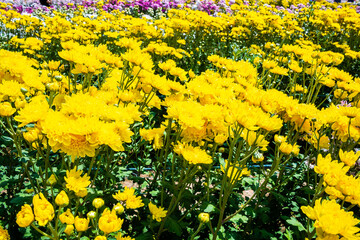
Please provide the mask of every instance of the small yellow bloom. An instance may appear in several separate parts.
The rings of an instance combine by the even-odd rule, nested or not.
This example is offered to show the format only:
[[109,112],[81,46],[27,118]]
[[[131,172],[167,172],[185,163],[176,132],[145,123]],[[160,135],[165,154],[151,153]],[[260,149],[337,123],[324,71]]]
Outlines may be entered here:
[[63,213],[59,216],[60,221],[65,224],[70,225],[74,224],[74,217],[70,210],[71,209],[67,209],[67,211]]
[[74,224],[75,222],[75,227],[78,232],[82,232],[87,230],[88,228],[89,223],[89,219],[87,218],[81,218],[78,216],[76,216],[75,219]]
[[221,166],[221,170],[224,174],[225,173],[227,168],[228,168],[227,175],[227,177],[231,179],[231,183],[233,184],[243,176],[247,176],[250,175],[251,172],[246,167],[244,168],[239,167],[241,166],[236,165],[232,165],[228,166],[229,163],[226,159],[225,161],[226,164],[224,169],[222,165]]
[[356,161],[359,159],[360,155],[360,151],[356,152],[356,153],[352,151],[348,152],[344,152],[341,148],[339,154],[339,156],[341,161],[346,164],[346,165],[351,167],[355,165]]
[[[77,196],[82,197],[86,196],[87,195],[87,191],[85,195],[84,189],[85,191],[86,189],[86,188],[90,183],[89,179],[91,178],[85,174],[82,176],[80,175],[84,172],[80,170],[76,170],[75,168],[71,170],[66,172],[66,177],[64,177],[66,184],[66,186],[70,191],[74,191]],[[78,193],[81,191],[83,191],[82,193]]]
[[0,116],[4,117],[8,117],[13,115],[16,111],[16,109],[12,107],[10,103],[8,102],[2,102],[4,103],[0,103]]
[[59,206],[62,207],[66,207],[69,203],[69,198],[66,193],[66,192],[62,190],[56,197],[55,199],[55,203]]
[[67,225],[64,231],[66,235],[70,236],[73,232],[74,230],[74,226],[72,225]]
[[148,205],[150,211],[152,215],[152,218],[159,222],[160,222],[162,218],[166,217],[167,211],[166,209],[165,211],[163,207],[158,207],[152,203],[150,202]]
[[88,193],[87,189],[85,188],[86,189],[82,189],[77,192],[75,192],[75,194],[77,197],[81,197],[81,198],[85,197]]
[[181,156],[190,164],[211,164],[212,160],[211,156],[207,154],[205,150],[204,150],[199,147],[194,147],[190,145],[181,143],[180,143],[175,146],[174,151],[176,153]]
[[293,146],[291,144],[284,142],[283,141],[280,145],[279,150],[283,153],[287,155],[291,154],[293,149]]
[[97,214],[96,213],[95,211],[91,211],[87,213],[88,218],[93,219],[95,218]]
[[46,199],[42,193],[38,194],[33,197],[33,204],[34,208],[35,218],[38,222],[39,226],[44,226],[50,221],[54,218],[55,214],[54,213],[54,208],[50,202]]
[[263,154],[259,153],[255,153],[252,157],[252,162],[257,163],[257,162],[261,162],[265,159],[264,158]]
[[5,229],[1,226],[0,227],[0,240],[10,240],[10,236],[7,230]]
[[93,240],[105,240],[108,238],[105,236],[98,236]]
[[131,197],[130,195],[126,201],[126,208],[129,209],[136,209],[144,206],[144,203],[142,201],[140,196],[136,197],[138,196],[132,195]]
[[60,65],[61,62],[59,61],[49,61],[48,66],[50,70],[57,70]]
[[31,143],[39,139],[40,134],[41,134],[39,129],[37,128],[27,128],[27,132],[24,132],[23,135],[24,138],[27,142]]
[[277,135],[277,133],[274,137],[275,142],[277,143],[281,143],[286,142],[287,138],[286,136]]
[[118,203],[114,206],[113,210],[114,209],[115,210],[117,214],[121,215],[124,211],[124,208],[122,204]]
[[131,238],[130,236],[123,237],[121,232],[120,232],[115,236],[116,240],[135,240],[135,238]]
[[114,199],[118,200],[119,201],[125,201],[127,200],[129,196],[135,195],[135,190],[136,189],[132,188],[125,187],[124,191],[121,192],[120,190],[115,194],[112,195]]
[[124,220],[118,218],[115,211],[110,211],[108,208],[104,210],[100,218],[99,219],[99,229],[105,233],[106,234],[110,234],[108,233],[119,231],[121,228]]
[[48,178],[47,182],[48,184],[53,185],[57,182],[56,176],[53,174]]
[[207,213],[203,213],[205,212],[201,213],[198,215],[198,217],[199,221],[203,223],[205,223],[209,222],[210,218],[210,215]]
[[31,206],[27,204],[26,204],[21,207],[21,211],[17,213],[17,217],[16,222],[20,227],[26,227],[30,225],[34,220],[34,215]]
[[101,208],[104,204],[104,200],[100,198],[95,198],[92,202],[92,204],[96,209]]

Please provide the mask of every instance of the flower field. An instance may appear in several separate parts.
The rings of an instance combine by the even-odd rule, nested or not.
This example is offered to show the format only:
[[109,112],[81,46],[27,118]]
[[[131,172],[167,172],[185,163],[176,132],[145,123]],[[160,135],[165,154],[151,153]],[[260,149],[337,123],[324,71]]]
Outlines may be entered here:
[[354,3],[309,2],[304,0],[215,1],[165,0],[52,1],[49,7],[29,1],[0,1],[0,240],[19,239],[143,240],[180,239],[288,239],[351,240],[360,239],[360,75],[360,8]]

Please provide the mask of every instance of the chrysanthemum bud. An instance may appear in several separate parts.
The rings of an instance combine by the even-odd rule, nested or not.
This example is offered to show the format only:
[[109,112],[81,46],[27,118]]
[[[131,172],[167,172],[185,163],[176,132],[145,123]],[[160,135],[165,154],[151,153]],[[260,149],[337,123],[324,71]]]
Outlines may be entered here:
[[88,192],[87,189],[83,189],[79,190],[79,191],[75,193],[75,195],[82,198],[86,196]]
[[207,213],[200,213],[198,216],[199,221],[203,223],[205,223],[209,222],[210,218],[210,215]]
[[262,153],[260,152],[255,152],[253,156],[252,155],[252,160],[254,163],[263,161],[264,159],[264,157]]
[[114,210],[115,210],[117,214],[121,215],[124,211],[124,207],[119,203],[118,203],[114,206]]
[[25,205],[21,207],[21,211],[17,213],[16,219],[16,223],[21,227],[26,227],[30,225],[34,220],[34,215],[31,206],[27,204],[25,204]]
[[93,240],[106,240],[107,239],[106,236],[98,236]]
[[22,87],[21,89],[20,89],[23,94],[27,93],[29,91],[27,89]]
[[60,75],[56,75],[55,78],[56,81],[61,82],[63,77]]
[[7,117],[13,115],[16,111],[16,109],[12,107],[10,103],[9,102],[5,102],[0,104],[0,116],[4,116]]
[[88,218],[92,219],[96,217],[96,212],[95,211],[91,211],[87,213]]
[[75,227],[78,232],[82,232],[87,230],[88,228],[89,223],[89,219],[85,218],[81,218],[77,216],[76,218],[75,216]]
[[69,203],[69,199],[65,191],[62,190],[56,197],[55,200],[55,202],[58,206],[63,207],[67,206]]
[[73,232],[74,230],[74,226],[72,225],[67,225],[64,231],[66,235],[70,236]]
[[53,173],[48,179],[47,182],[48,184],[53,185],[57,182],[56,177]]
[[59,88],[59,84],[56,82],[51,82],[53,83],[48,83],[46,84],[46,88],[51,91],[57,91]]
[[95,198],[92,203],[92,204],[96,209],[101,208],[104,204],[104,200],[100,198]]
[[18,97],[15,101],[15,105],[16,109],[19,109],[25,107],[26,103],[26,101],[19,98]]

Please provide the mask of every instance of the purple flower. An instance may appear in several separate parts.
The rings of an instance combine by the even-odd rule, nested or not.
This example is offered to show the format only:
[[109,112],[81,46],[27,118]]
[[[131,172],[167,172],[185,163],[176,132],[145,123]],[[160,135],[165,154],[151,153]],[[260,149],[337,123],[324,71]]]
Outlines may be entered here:
[[33,11],[34,10],[30,7],[26,7],[28,8],[25,8],[26,13],[27,13],[31,14]]

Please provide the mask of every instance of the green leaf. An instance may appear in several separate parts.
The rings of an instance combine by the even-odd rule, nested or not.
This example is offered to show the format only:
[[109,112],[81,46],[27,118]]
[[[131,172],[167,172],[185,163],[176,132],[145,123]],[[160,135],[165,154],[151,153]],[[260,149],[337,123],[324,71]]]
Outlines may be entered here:
[[153,235],[149,232],[145,232],[147,233],[144,233],[135,238],[137,240],[152,240],[154,239]]
[[154,196],[153,197],[157,196],[160,192],[159,190],[152,190],[151,192],[150,190],[150,195]]
[[235,215],[232,219],[231,217],[230,221],[236,223],[240,222],[243,223],[247,223],[248,219],[248,217],[240,214]]
[[226,164],[224,159],[222,158],[219,159],[220,164],[224,170],[225,168],[226,170]]
[[273,191],[270,192],[274,195],[274,196],[276,199],[277,200],[280,202],[285,202],[289,199],[284,196],[280,194]]
[[20,197],[16,197],[11,200],[10,203],[18,205],[21,205],[27,202],[29,202],[27,203],[31,202],[32,197],[22,197],[18,196]]
[[203,211],[203,212],[208,213],[210,213],[216,210],[216,207],[213,205],[209,203]]
[[285,221],[287,222],[287,223],[298,228],[299,231],[304,231],[306,230],[304,226],[296,219],[295,218],[291,218]]
[[170,217],[169,217],[166,222],[165,224],[166,228],[168,228],[170,232],[172,232],[176,234],[177,236],[181,236],[182,232],[182,228],[181,227],[176,220]]
[[291,231],[290,232],[287,228],[286,231],[287,232],[283,235],[289,240],[293,240],[292,234]]
[[13,141],[13,139],[11,137],[5,136],[4,135],[0,137],[1,141],[6,142],[4,143],[9,143]]
[[297,196],[295,197],[297,202],[301,205],[308,205],[309,204],[307,199],[306,199],[303,197]]

